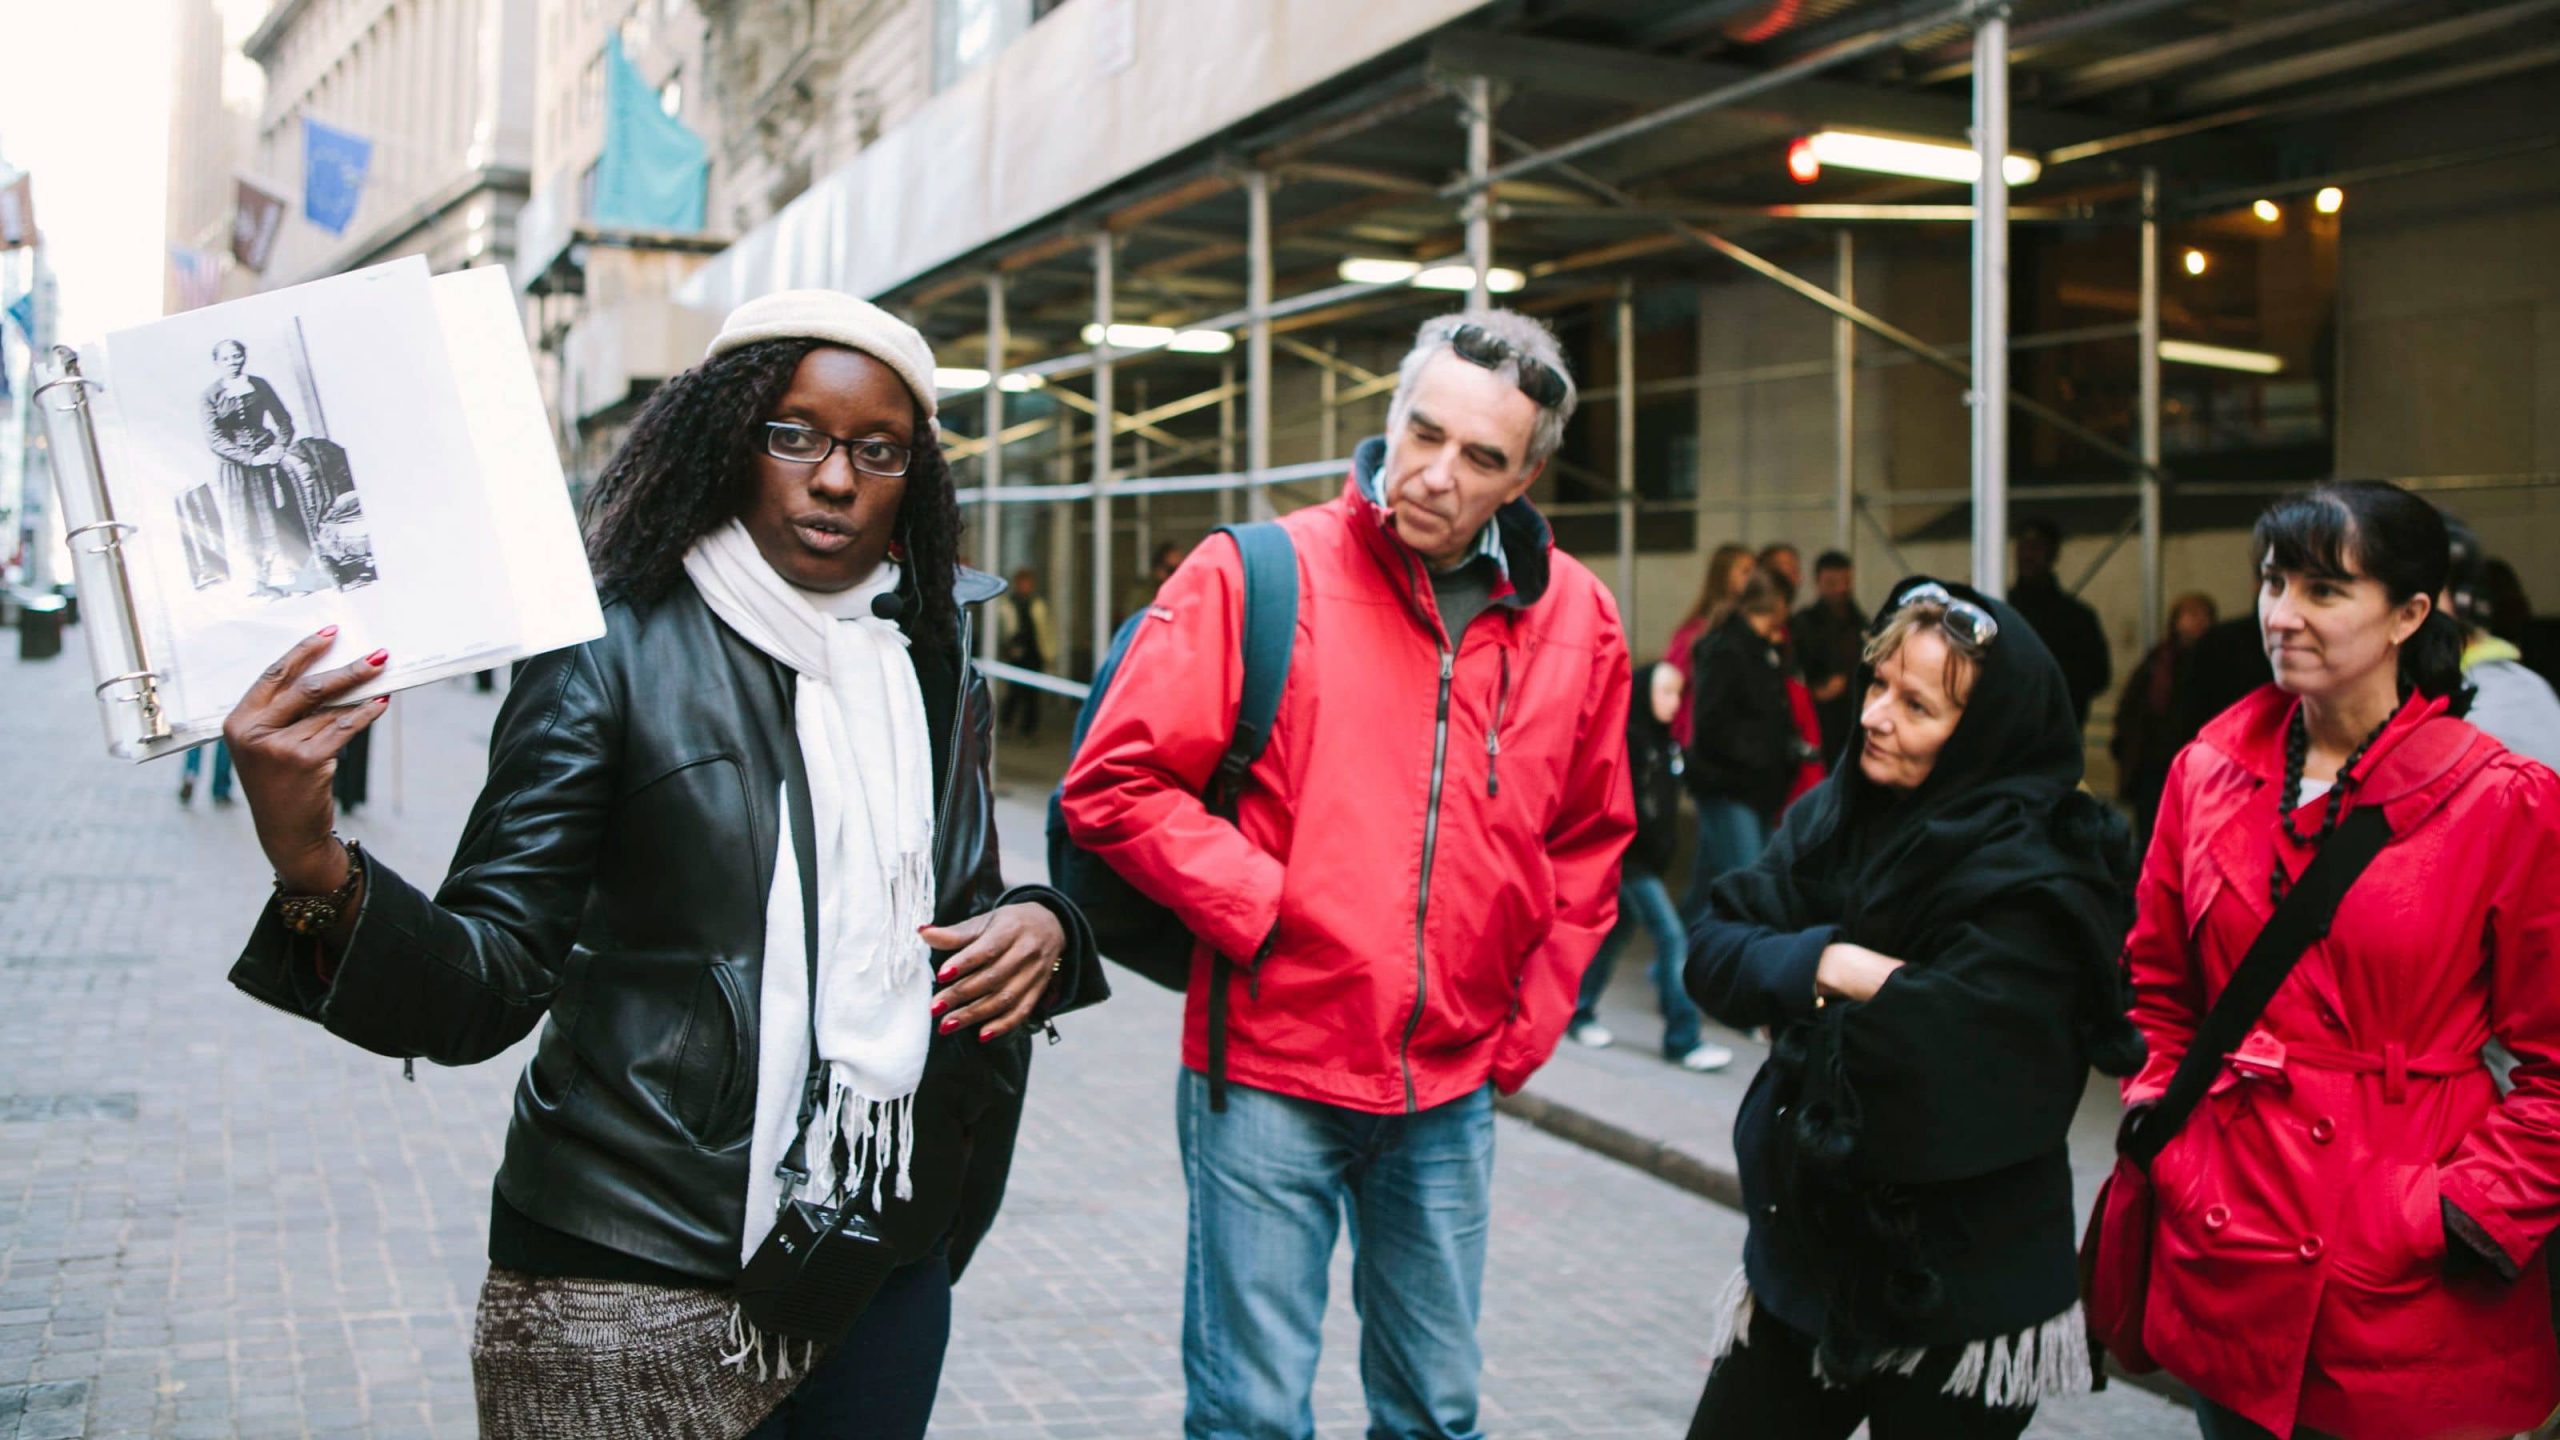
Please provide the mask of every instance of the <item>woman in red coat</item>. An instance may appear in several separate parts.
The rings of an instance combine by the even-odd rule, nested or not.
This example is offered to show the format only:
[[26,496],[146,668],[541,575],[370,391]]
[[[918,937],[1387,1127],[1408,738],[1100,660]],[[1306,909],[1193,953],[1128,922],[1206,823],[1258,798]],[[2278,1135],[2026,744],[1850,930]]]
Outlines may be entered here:
[[[2426,502],[2387,484],[2332,484],[2276,504],[2256,525],[2260,624],[2276,680],[2212,722],[2172,765],[2127,950],[2149,1062],[2123,1089],[2129,1107],[2160,1097],[2196,1029],[2284,892],[2351,806],[2380,806],[2393,838],[2348,892],[2325,939],[2310,946],[2189,1122],[2150,1169],[2157,1206],[2143,1335],[2149,1353],[2196,1390],[2206,1437],[2503,1437],[2541,1424],[2560,1397],[2544,1246],[2560,1211],[2560,781],[2454,716],[2460,639],[2431,603],[2447,577],[2446,527]],[[2513,1092],[2501,1098],[2479,1053],[2494,1035],[2521,1057]]]

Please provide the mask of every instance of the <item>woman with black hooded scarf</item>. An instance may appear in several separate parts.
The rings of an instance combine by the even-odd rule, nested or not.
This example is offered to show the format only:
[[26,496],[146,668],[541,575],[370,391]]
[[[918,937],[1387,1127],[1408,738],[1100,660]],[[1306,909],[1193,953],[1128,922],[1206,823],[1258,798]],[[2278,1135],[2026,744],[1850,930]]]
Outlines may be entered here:
[[1859,675],[1861,743],[1788,816],[1759,863],[1720,879],[1693,934],[1687,985],[1704,1010],[1732,1026],[1773,1026],[1773,1052],[1745,1099],[1734,1133],[1750,1229],[1743,1266],[1721,1304],[1714,1362],[1690,1436],[1846,1437],[1866,1421],[1875,1436],[2016,1437],[2042,1399],[2089,1389],[2093,1380],[2078,1296],[2067,1134],[2090,1068],[2131,1074],[2142,1054],[2119,964],[2134,862],[2123,821],[2083,791],[2080,732],[2060,667],[2016,612],[1965,587],[1915,577],[1900,584],[1878,615]]

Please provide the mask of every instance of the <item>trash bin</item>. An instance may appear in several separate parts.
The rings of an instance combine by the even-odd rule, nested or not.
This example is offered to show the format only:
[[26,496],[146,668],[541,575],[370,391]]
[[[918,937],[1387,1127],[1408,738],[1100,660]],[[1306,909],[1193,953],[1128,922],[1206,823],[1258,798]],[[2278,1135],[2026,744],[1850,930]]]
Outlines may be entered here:
[[59,655],[62,648],[62,634],[68,602],[59,596],[40,594],[22,594],[18,597],[19,659],[24,660],[50,659]]
[[65,607],[62,623],[66,628],[81,624],[79,599],[76,586],[68,581],[55,586],[54,594],[62,599]]

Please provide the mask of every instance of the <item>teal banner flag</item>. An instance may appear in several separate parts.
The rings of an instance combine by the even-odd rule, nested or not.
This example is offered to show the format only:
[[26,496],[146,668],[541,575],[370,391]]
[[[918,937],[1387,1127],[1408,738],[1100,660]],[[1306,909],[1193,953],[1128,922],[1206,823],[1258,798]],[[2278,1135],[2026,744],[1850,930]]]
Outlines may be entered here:
[[624,53],[618,32],[609,39],[606,56],[607,92],[605,143],[597,165],[590,223],[600,226],[692,233],[703,229],[708,161],[704,141],[678,119],[663,112],[657,95]]

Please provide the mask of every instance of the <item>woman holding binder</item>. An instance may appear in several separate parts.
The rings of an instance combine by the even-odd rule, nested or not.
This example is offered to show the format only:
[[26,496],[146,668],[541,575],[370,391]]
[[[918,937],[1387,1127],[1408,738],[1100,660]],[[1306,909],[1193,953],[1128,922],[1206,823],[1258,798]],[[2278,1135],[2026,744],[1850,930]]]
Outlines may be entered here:
[[[2275,989],[2147,1170],[2152,1222],[2135,1236],[2102,1227],[2101,1274],[2130,1253],[2148,1288],[2132,1290],[2142,1348],[2197,1393],[2206,1437],[2492,1437],[2534,1429],[2560,1400],[2545,1251],[2560,1210],[2560,781],[2460,719],[2459,628],[2433,605],[2448,576],[2447,527],[2426,501],[2384,483],[2329,484],[2278,503],[2257,521],[2258,619],[2275,680],[2213,722],[2172,762],[2127,950],[2149,1062],[2123,1089],[2136,1137],[2253,944],[2318,855],[2370,833],[2356,811],[2378,810],[2388,829]],[[2513,1092],[2501,1097],[2479,1052],[2495,1036],[2519,1056]]]
[[[232,979],[378,1053],[461,1065],[486,1059],[543,1026],[520,1084],[496,1187],[473,1361],[484,1435],[922,1436],[949,1328],[949,1287],[993,1219],[1009,1164],[1029,1058],[1027,1028],[1106,993],[1081,917],[1054,891],[1003,885],[992,824],[987,687],[968,663],[970,612],[1002,584],[956,567],[959,522],[934,423],[933,359],[917,332],[857,298],[805,290],[761,298],[732,313],[703,363],[654,394],[592,500],[589,553],[607,602],[605,638],[527,663],[492,735],[490,773],[443,887],[432,897],[331,830],[330,767],[387,702],[329,708],[388,657],[320,670],[331,631],[297,644],[245,696],[226,727],[278,889]],[[861,1213],[897,1266],[832,1344],[758,1309],[759,1277],[797,1272],[796,1201]]]

